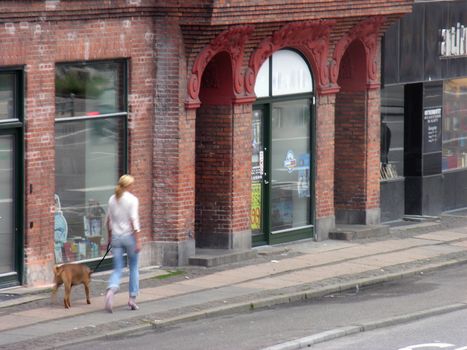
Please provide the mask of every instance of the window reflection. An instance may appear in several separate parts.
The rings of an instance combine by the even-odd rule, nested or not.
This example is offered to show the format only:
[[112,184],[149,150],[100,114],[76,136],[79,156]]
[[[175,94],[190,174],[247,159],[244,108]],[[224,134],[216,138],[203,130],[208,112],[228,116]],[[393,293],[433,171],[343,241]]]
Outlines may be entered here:
[[443,149],[442,170],[452,170],[467,167],[467,78],[445,81],[443,91]]
[[71,117],[76,116],[90,116],[120,112],[124,111],[123,89],[124,89],[123,83],[124,65],[117,62],[107,62],[88,65],[77,64],[71,65],[67,64],[57,65],[56,74],[56,108],[57,118]]
[[271,219],[272,231],[276,231],[304,226],[311,224],[310,182],[310,115],[309,100],[305,99],[284,102],[272,103],[272,161],[271,168],[272,172],[271,183]]
[[111,118],[61,123],[56,124],[56,193],[58,197],[56,205],[60,205],[64,218],[55,218],[61,221],[56,226],[56,231],[63,231],[67,230],[66,238],[56,236],[56,243],[62,243],[57,249],[56,255],[61,253],[63,261],[72,261],[98,257],[105,250],[108,239],[104,224],[104,220],[108,199],[112,194],[119,175],[123,172],[123,153],[124,127],[122,118]]
[[403,166],[404,148],[404,85],[396,86],[385,87],[381,92],[381,152],[380,154],[381,158],[380,162],[381,166],[381,179],[385,180],[403,177],[404,170]]
[[17,118],[15,114],[15,93],[16,74],[12,73],[0,73],[0,120],[4,119],[8,119]]
[[0,274],[9,272],[14,270],[14,255],[15,251],[14,238],[14,212],[13,189],[14,179],[13,164],[14,160],[13,153],[13,136],[9,135],[0,136],[0,238],[1,242],[0,249]]

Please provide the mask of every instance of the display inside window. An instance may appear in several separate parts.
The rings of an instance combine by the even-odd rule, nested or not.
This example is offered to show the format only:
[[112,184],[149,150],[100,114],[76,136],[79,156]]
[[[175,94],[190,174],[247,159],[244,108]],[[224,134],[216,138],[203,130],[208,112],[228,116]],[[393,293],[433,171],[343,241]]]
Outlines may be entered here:
[[58,64],[56,67],[56,114],[57,118],[66,118],[78,116],[96,116],[121,112],[125,112],[124,89],[124,83],[125,65],[120,62],[98,62],[100,63],[72,64]]
[[380,168],[381,180],[397,179],[403,177],[404,137],[404,87],[402,86],[394,86],[386,87],[381,90],[381,133]]
[[[104,117],[89,116],[88,112],[96,105],[83,99],[80,111],[84,115],[76,115],[84,118],[60,120],[58,117],[55,126],[55,211],[55,258],[57,263],[79,261],[89,259],[99,258],[105,254],[108,242],[108,233],[105,226],[108,199],[114,192],[115,185],[125,169],[126,113]],[[91,63],[85,68],[89,71],[94,71]],[[112,100],[116,101],[125,99],[123,95]],[[114,65],[117,71],[124,70]],[[97,64],[96,72],[102,66]],[[65,66],[60,71],[68,71]],[[87,79],[90,75],[84,75],[83,79]],[[57,77],[62,76],[57,72]]]
[[442,168],[444,171],[449,170],[453,170],[467,167],[467,78],[444,81],[443,92],[443,145],[442,150],[443,154],[442,161]]

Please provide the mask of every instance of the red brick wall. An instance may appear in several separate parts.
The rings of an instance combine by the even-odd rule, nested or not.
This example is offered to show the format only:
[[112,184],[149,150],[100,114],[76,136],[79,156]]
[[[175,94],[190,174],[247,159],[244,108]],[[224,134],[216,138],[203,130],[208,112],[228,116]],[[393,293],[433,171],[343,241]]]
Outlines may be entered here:
[[180,28],[176,19],[165,17],[159,17],[154,20],[156,29],[154,38],[156,75],[155,112],[153,123],[154,136],[153,163],[153,192],[152,196],[154,208],[153,215],[154,224],[153,229],[155,241],[175,241],[184,240],[194,236],[194,206],[195,174],[195,110],[186,111],[184,107],[186,88],[186,63],[184,59],[184,46],[181,36]]
[[0,27],[0,66],[24,65],[26,81],[25,104],[25,182],[26,186],[25,225],[25,258],[26,282],[35,284],[50,283],[50,267],[54,260],[53,239],[53,213],[51,209],[53,204],[55,155],[54,134],[55,104],[55,62],[94,60],[121,58],[128,58],[130,70],[129,91],[129,147],[130,157],[129,170],[136,178],[135,193],[140,197],[142,223],[145,241],[150,240],[151,214],[151,179],[152,145],[151,118],[153,109],[154,81],[152,20],[148,18],[117,18],[101,20],[86,20],[84,15],[82,20],[56,22],[31,18],[27,21],[12,22]]
[[366,143],[365,139],[366,129],[365,117],[366,91],[339,92],[336,97],[335,130],[335,203],[336,209],[364,209],[366,198],[365,174],[366,162]]
[[316,118],[315,163],[316,172],[315,185],[315,198],[316,208],[315,210],[317,218],[334,216],[334,155],[335,139],[334,141],[335,123],[334,113],[335,107],[335,95],[325,95],[317,98]]
[[228,248],[228,236],[232,231],[232,160],[233,119],[231,106],[223,106],[205,105],[198,109],[196,123],[196,232],[195,236],[198,247],[207,247]]

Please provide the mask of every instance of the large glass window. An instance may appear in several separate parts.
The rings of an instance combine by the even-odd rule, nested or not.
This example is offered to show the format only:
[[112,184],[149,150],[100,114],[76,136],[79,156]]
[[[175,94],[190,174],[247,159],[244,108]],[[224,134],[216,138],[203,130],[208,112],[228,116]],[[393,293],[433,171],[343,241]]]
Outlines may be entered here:
[[467,77],[466,78],[451,80],[444,82],[443,93],[443,147],[442,170],[452,170],[467,167]]
[[385,87],[381,91],[381,158],[380,162],[381,166],[381,179],[385,180],[403,177],[404,170],[403,166],[404,160],[404,85],[392,86]]
[[98,62],[82,64],[57,64],[56,75],[56,105],[57,117],[55,131],[56,158],[55,231],[55,257],[57,263],[97,258],[105,253],[108,240],[108,235],[104,223],[108,200],[120,175],[125,171],[126,118],[125,69],[125,62]]
[[12,135],[0,135],[0,238],[1,242],[0,249],[0,274],[10,272],[14,270],[15,256],[15,229],[14,184],[14,139]]

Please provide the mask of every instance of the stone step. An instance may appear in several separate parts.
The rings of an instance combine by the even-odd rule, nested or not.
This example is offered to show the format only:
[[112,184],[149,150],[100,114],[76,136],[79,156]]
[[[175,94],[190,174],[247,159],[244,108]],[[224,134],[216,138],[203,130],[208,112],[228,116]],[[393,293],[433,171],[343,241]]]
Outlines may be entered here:
[[390,233],[389,225],[369,225],[347,224],[337,224],[335,229],[329,232],[329,238],[337,240],[345,240],[349,241],[357,239],[361,239],[384,236]]
[[194,256],[189,258],[189,265],[199,266],[210,267],[218,266],[242,261],[255,258],[257,256],[257,252],[253,250],[239,250],[217,249],[213,249],[197,248]]

